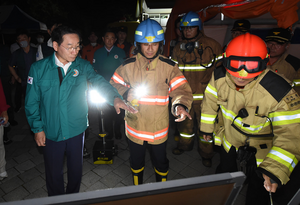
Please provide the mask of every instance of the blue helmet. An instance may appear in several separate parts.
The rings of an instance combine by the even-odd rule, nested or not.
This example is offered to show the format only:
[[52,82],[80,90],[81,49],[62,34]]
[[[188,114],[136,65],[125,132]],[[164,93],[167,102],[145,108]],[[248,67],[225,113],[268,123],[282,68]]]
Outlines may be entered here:
[[181,27],[198,26],[200,31],[201,29],[202,31],[202,22],[197,13],[190,11],[190,12],[186,14],[181,18],[180,25],[180,30],[182,30]]
[[163,44],[165,44],[164,33],[163,29],[157,21],[153,20],[148,18],[148,19],[140,23],[135,32],[135,40],[134,44],[136,47],[136,43],[150,43],[159,42],[163,41]]

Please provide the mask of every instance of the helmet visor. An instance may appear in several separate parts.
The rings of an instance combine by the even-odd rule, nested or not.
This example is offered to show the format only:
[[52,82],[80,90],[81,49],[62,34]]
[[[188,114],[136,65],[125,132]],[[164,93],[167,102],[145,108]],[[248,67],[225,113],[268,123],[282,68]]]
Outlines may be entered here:
[[249,73],[256,73],[261,71],[265,69],[267,64],[268,60],[267,58],[263,60],[259,57],[247,57],[233,56],[229,56],[231,57],[224,58],[223,63],[224,61],[224,65],[227,69],[232,71],[235,72],[241,71],[243,69]]

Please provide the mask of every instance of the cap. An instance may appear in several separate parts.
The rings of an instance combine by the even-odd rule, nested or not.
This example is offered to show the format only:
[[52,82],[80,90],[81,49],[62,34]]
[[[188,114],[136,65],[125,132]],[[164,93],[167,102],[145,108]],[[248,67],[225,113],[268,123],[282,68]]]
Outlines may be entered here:
[[120,26],[118,29],[118,33],[119,31],[127,33],[127,27],[124,26]]
[[267,35],[265,40],[266,42],[270,41],[274,41],[282,44],[290,41],[291,37],[291,33],[286,29],[280,28],[273,28],[275,29],[271,29],[268,33],[268,35]]
[[234,23],[233,27],[231,31],[238,31],[247,32],[251,29],[250,28],[251,25],[249,21],[245,19],[240,19],[242,20],[236,20]]

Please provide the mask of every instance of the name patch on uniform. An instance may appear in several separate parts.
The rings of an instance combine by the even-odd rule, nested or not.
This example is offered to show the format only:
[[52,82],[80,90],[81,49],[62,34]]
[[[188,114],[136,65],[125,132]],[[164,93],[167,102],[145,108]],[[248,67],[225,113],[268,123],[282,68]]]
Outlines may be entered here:
[[28,84],[32,84],[33,82],[33,77],[28,76],[27,84],[28,82]]
[[298,94],[296,93],[289,95],[284,98],[284,101],[288,104],[289,108],[291,108],[300,107],[300,98]]

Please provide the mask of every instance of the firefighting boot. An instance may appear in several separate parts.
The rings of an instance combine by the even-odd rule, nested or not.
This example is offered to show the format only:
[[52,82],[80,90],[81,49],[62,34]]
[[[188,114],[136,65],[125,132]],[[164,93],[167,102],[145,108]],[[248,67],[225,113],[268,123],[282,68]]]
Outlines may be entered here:
[[167,181],[168,170],[167,172],[159,172],[155,167],[156,181],[157,182],[163,182]]
[[214,154],[213,147],[213,140],[207,141],[204,139],[202,135],[200,136],[199,137],[199,141],[198,152],[202,158],[202,164],[206,167],[211,167],[212,165],[212,158]]
[[192,134],[180,133],[180,136],[179,141],[176,148],[173,149],[172,152],[174,155],[181,155],[185,151],[189,151],[193,149],[194,143],[194,135],[196,134]]
[[142,167],[142,168],[138,170],[133,170],[135,169],[131,168],[133,176],[133,184],[136,185],[143,184],[143,177],[144,167]]

